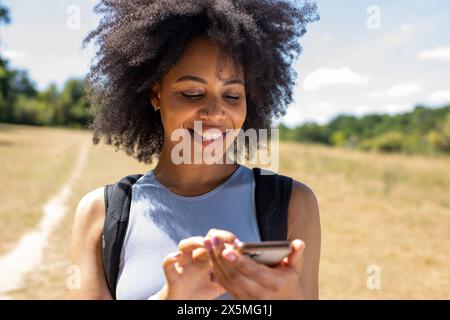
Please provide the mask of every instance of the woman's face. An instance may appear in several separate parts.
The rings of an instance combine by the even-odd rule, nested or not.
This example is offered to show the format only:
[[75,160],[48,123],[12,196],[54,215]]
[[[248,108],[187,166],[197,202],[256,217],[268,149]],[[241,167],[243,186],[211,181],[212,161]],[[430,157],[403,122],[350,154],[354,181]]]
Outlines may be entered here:
[[[202,138],[208,129],[217,128],[217,130],[209,130],[209,133],[225,133],[227,129],[235,130],[234,135],[242,127],[246,117],[246,100],[244,75],[242,65],[237,66],[238,69],[234,69],[230,59],[225,59],[219,72],[218,58],[219,54],[219,48],[215,42],[207,37],[196,37],[189,43],[180,59],[163,78],[161,84],[156,85],[153,89],[153,95],[151,101],[153,106],[159,106],[164,130],[164,149],[169,146],[171,151],[173,145],[178,144],[178,141],[171,141],[172,132],[177,129],[189,129],[192,149],[195,143],[203,150],[215,138],[215,134]],[[229,145],[225,140],[224,135],[213,143],[224,140],[225,146],[221,144],[221,150],[225,151]],[[201,121],[201,128],[198,127]],[[199,121],[194,126],[195,121]]]

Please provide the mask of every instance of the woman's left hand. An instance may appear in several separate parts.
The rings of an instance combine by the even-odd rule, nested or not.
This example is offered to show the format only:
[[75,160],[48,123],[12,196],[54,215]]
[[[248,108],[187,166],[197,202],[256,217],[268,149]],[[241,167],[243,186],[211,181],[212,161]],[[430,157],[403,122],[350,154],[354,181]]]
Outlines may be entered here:
[[290,255],[273,268],[259,263],[246,256],[239,253],[234,243],[236,236],[226,230],[211,229],[208,233],[204,240],[204,244],[208,251],[208,255],[212,269],[215,275],[220,283],[234,299],[255,300],[298,299],[303,299],[303,294],[300,283],[300,276],[302,268],[303,258],[303,253],[305,246],[304,242],[298,239],[291,241],[293,249]]

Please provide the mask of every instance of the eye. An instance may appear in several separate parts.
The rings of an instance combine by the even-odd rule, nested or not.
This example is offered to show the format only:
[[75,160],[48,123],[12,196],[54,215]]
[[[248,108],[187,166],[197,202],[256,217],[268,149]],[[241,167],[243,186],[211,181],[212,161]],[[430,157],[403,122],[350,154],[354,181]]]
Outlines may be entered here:
[[231,100],[236,101],[240,99],[240,96],[225,95],[225,98]]
[[203,94],[187,94],[183,92],[181,92],[182,95],[189,100],[197,100],[203,96]]

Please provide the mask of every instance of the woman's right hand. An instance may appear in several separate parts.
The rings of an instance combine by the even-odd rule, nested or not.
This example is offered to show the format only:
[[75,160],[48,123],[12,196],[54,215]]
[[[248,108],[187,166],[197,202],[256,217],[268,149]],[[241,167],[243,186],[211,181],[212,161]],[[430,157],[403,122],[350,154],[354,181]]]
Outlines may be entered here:
[[199,236],[197,237],[192,237],[181,240],[179,244],[179,251],[170,255],[166,256],[163,262],[163,266],[166,277],[166,284],[160,292],[159,299],[170,300],[213,300],[227,291],[220,285],[218,281],[211,281],[215,277],[210,275],[211,269],[208,258],[208,254],[203,242],[204,237]]

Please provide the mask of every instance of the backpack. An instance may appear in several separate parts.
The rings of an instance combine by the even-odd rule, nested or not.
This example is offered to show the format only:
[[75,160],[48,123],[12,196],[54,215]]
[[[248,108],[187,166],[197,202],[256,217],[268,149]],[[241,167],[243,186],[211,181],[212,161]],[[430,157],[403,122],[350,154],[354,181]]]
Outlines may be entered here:
[[[109,289],[113,299],[116,299],[116,288],[119,269],[120,256],[126,231],[132,197],[131,193],[133,185],[143,174],[133,174],[125,177],[115,184],[106,185],[104,189],[105,205],[105,219],[102,237],[102,252],[104,269]],[[270,174],[260,174],[263,169],[257,168],[252,169],[255,180],[255,201],[257,217],[257,222],[262,241],[270,241],[287,240],[287,214],[292,184],[292,178],[274,173]]]

